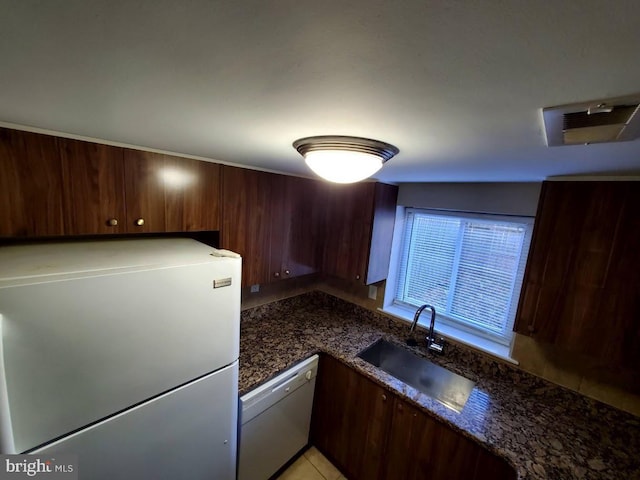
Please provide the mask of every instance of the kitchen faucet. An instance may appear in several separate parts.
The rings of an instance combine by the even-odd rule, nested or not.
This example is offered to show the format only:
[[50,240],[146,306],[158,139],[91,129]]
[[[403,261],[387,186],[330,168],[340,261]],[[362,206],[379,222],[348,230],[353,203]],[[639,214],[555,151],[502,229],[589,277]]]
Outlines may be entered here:
[[438,353],[443,353],[444,343],[442,338],[436,339],[434,335],[434,331],[436,312],[435,307],[426,304],[419,307],[416,312],[412,323],[410,329],[410,333],[414,333],[413,332],[416,326],[419,318],[422,312],[428,307],[431,311],[431,317],[429,330],[428,335],[426,338],[427,344],[427,349],[432,350]]

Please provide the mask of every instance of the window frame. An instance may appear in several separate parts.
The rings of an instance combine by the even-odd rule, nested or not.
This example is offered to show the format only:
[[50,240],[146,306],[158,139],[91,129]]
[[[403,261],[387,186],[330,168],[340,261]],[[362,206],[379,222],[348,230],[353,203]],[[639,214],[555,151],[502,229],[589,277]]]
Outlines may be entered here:
[[[398,294],[406,282],[406,278],[401,278],[402,272],[402,265],[411,250],[404,244],[411,238],[411,234],[406,234],[410,214],[418,214],[447,217],[465,220],[478,220],[522,224],[525,228],[525,235],[519,253],[519,259],[516,277],[511,289],[511,301],[509,307],[507,321],[501,333],[496,333],[480,326],[474,325],[473,320],[469,322],[452,317],[443,312],[438,311],[436,329],[443,325],[450,327],[441,329],[451,332],[461,331],[466,339],[469,335],[483,339],[479,343],[484,344],[486,340],[507,348],[511,344],[513,337],[513,328],[527,260],[530,248],[534,222],[534,217],[520,215],[492,214],[473,212],[409,207],[399,207],[397,213],[395,238],[396,247],[392,253],[392,266],[389,277],[391,285],[388,285],[385,305],[385,309],[396,316],[400,312],[404,318],[418,307],[415,303],[405,302],[400,299]],[[420,324],[426,324],[425,320],[421,319]],[[456,257],[455,262],[460,260]]]

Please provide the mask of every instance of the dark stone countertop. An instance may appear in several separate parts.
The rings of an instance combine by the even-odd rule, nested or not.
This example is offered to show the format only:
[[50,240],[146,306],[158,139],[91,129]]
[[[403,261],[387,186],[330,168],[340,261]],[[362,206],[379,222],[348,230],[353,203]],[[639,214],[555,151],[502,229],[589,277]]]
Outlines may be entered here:
[[[241,324],[239,389],[241,395],[315,353],[326,352],[403,398],[419,406],[426,412],[507,460],[516,470],[520,479],[602,479],[621,480],[640,479],[640,418],[631,415],[556,385],[468,349],[449,344],[444,355],[437,356],[420,347],[409,348],[403,344],[408,330],[406,324],[320,292],[313,292],[304,295],[243,311]],[[381,337],[405,347],[475,382],[476,386],[461,413],[455,412],[357,357],[357,353]]]

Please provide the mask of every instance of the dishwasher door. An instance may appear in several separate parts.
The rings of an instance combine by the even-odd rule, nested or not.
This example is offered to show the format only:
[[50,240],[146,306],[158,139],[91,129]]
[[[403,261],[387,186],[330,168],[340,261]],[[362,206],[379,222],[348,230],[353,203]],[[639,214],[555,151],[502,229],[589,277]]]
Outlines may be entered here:
[[314,356],[297,365],[249,393],[241,397],[241,421],[238,474],[238,480],[267,480],[302,449],[308,444],[309,433],[318,360],[318,355]]

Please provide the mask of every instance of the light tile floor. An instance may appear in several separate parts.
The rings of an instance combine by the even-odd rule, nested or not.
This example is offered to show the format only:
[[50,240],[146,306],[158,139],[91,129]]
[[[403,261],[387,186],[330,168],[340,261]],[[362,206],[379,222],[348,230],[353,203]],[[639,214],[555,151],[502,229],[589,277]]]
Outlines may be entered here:
[[328,461],[315,447],[311,447],[301,456],[286,470],[276,480],[346,480],[339,470]]

